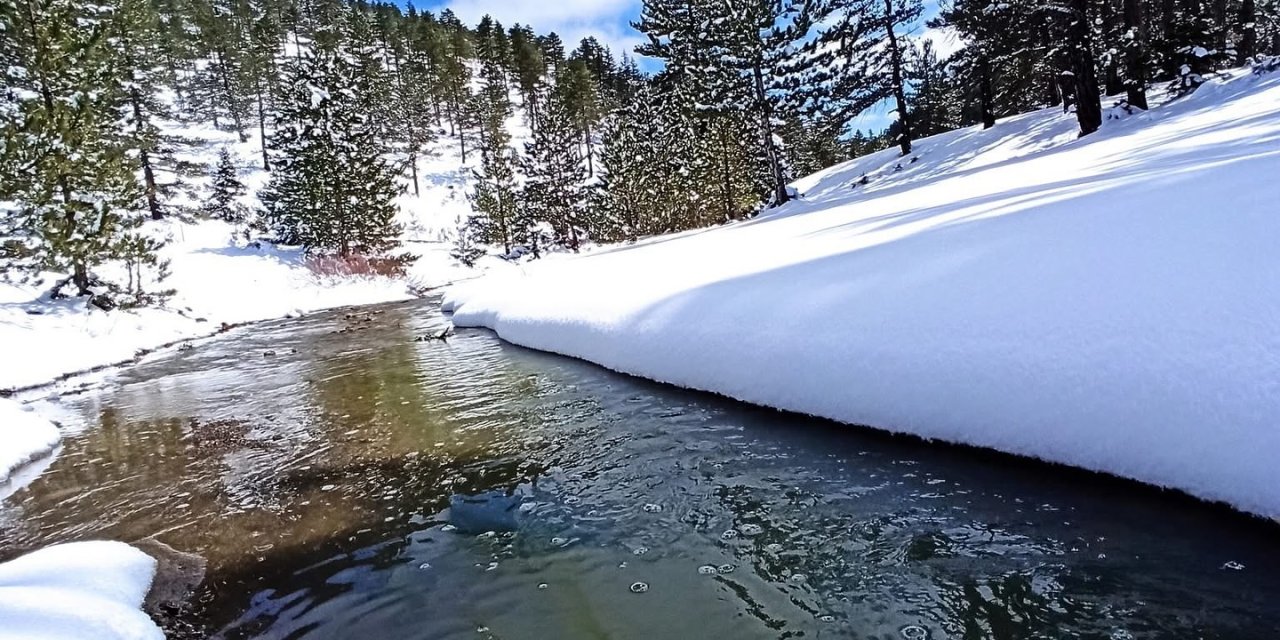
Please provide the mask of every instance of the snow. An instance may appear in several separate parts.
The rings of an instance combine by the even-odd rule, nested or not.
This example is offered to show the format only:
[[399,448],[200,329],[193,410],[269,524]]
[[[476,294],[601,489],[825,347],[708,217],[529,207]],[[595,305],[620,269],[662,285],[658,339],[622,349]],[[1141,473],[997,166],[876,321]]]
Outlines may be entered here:
[[98,640],[139,640],[164,639],[164,634],[140,608],[154,576],[156,563],[151,557],[121,542],[90,541],[51,546],[31,553],[0,565],[0,640],[67,640],[91,638]]
[[0,398],[0,490],[9,483],[14,471],[39,457],[52,451],[59,442],[59,433],[57,427],[47,420],[25,409],[17,403],[11,400]]
[[449,289],[446,300],[457,326],[488,327],[515,344],[586,359],[618,371],[765,405],[932,439],[974,445],[1108,473],[1179,490],[1270,518],[1280,517],[1280,257],[1274,246],[1280,234],[1280,77],[1236,73],[1181,99],[1106,124],[1100,133],[1077,140],[1075,119],[1052,109],[1003,120],[988,132],[973,128],[918,141],[916,163],[888,149],[795,182],[802,198],[756,220],[495,274]]

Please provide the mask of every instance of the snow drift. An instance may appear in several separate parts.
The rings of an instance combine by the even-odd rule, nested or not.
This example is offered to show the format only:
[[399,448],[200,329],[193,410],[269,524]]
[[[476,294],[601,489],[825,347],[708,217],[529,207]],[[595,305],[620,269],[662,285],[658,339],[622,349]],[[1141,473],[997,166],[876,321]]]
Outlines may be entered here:
[[773,407],[1078,466],[1177,489],[1263,516],[1280,517],[1280,253],[1280,74],[1258,77],[1242,73],[1147,113],[1112,112],[1102,132],[1077,141],[1073,117],[1049,110],[1007,119],[988,132],[969,128],[920,141],[915,161],[887,150],[796,181],[803,198],[754,221],[490,276],[451,290],[446,301],[458,326],[483,326],[520,345],[580,357],[619,371]]
[[47,420],[25,409],[14,401],[0,398],[0,486],[11,481],[11,474],[20,467],[53,450],[60,440],[60,434],[56,426]]
[[164,635],[151,619],[140,610],[154,575],[156,562],[149,556],[123,543],[95,541],[73,543],[48,547],[0,565],[0,636],[0,640],[64,640],[92,638],[96,640],[142,640],[163,639]]

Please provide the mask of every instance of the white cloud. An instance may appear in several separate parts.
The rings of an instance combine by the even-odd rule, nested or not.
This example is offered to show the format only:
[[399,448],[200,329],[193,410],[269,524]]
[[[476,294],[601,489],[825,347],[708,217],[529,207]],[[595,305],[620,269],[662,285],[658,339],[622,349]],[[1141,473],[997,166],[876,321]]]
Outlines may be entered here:
[[517,23],[531,26],[538,34],[557,33],[565,43],[567,51],[574,49],[583,37],[593,36],[612,49],[615,57],[620,59],[623,52],[633,55],[633,47],[642,41],[642,36],[629,27],[630,21],[637,19],[640,13],[640,0],[450,0],[443,5],[452,10],[464,22],[473,26],[487,13],[508,28]]

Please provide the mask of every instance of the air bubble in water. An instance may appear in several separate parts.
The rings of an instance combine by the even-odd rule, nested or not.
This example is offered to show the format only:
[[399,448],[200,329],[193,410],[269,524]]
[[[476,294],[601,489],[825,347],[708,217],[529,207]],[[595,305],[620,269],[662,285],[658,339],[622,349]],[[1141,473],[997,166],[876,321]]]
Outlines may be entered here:
[[561,537],[554,537],[550,539],[550,543],[555,546],[565,546],[569,542],[567,538]]
[[907,640],[925,640],[929,635],[928,631],[925,627],[918,625],[905,625],[900,630],[900,634]]
[[647,513],[658,513],[664,509],[661,505],[653,503],[648,503],[643,506],[643,510]]
[[1227,569],[1236,571],[1245,570],[1245,565],[1237,561],[1227,561],[1222,567],[1222,569]]
[[649,589],[649,584],[642,582],[635,582],[630,585],[629,590],[633,593],[641,594],[647,592]]
[[743,536],[752,537],[763,533],[763,529],[760,525],[754,524],[744,524],[738,528]]
[[712,565],[703,565],[698,568],[698,573],[701,575],[717,575],[718,571],[716,567]]
[[721,538],[725,540],[729,540],[737,538],[739,534],[738,530],[732,529],[728,529],[721,534]]
[[736,566],[732,564],[723,564],[716,568],[719,574],[726,574],[734,572],[736,570]]
[[645,555],[650,550],[646,547],[638,547],[634,549],[632,553],[637,556]]
[[422,562],[418,567],[418,569],[423,570],[427,570],[431,569],[431,565],[426,562]]
[[835,617],[831,615],[827,614],[828,615],[823,615],[818,618],[821,622],[830,623],[835,621]]
[[546,583],[541,583],[536,587],[540,590],[545,590],[550,586]]

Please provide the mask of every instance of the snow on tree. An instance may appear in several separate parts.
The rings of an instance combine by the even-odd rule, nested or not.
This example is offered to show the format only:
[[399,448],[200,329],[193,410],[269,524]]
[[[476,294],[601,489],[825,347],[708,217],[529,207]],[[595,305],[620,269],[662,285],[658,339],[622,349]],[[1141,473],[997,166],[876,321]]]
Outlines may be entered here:
[[576,252],[584,240],[586,225],[586,194],[582,186],[588,176],[579,144],[579,132],[565,96],[553,94],[540,115],[538,125],[530,141],[525,144],[525,153],[520,165],[525,180],[519,196],[527,215],[521,231],[536,233],[539,222],[545,222],[555,230],[555,242]]
[[315,47],[289,66],[285,78],[284,94],[271,143],[273,153],[271,181],[260,196],[264,204],[266,222],[282,242],[301,244],[311,251],[335,253],[343,258],[354,255],[385,256],[399,245],[400,227],[394,220],[397,210],[395,199],[403,191],[397,180],[397,172],[387,159],[380,139],[381,129],[365,112],[357,63],[351,52],[332,45]]
[[236,225],[244,225],[249,211],[239,200],[247,193],[247,189],[239,177],[239,171],[227,149],[223,147],[219,151],[217,164],[212,175],[211,192],[205,208],[205,215]]
[[[0,191],[4,214],[0,221],[0,237],[6,237],[3,267],[7,275],[34,276],[47,271],[69,274],[50,293],[59,297],[70,284],[72,294],[88,296],[100,307],[151,302],[159,295],[146,290],[165,276],[157,252],[162,244],[140,232],[146,197],[134,173],[136,165],[129,154],[132,140],[116,109],[131,86],[113,32],[117,15],[110,6],[59,0],[19,0],[0,3],[0,48],[7,86],[0,109],[0,166],[7,170]],[[124,266],[127,282],[107,281],[98,269],[106,265]]]

